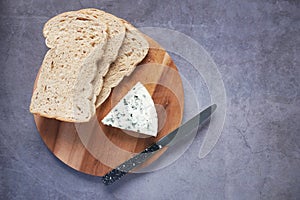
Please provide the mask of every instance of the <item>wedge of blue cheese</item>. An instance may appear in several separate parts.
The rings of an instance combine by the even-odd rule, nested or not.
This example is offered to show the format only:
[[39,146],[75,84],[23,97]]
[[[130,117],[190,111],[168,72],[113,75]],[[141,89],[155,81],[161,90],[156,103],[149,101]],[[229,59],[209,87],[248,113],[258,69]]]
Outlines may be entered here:
[[106,125],[122,129],[136,132],[152,136],[157,136],[158,122],[157,114],[154,103],[147,89],[139,81],[118,103],[107,115],[103,118],[102,123]]

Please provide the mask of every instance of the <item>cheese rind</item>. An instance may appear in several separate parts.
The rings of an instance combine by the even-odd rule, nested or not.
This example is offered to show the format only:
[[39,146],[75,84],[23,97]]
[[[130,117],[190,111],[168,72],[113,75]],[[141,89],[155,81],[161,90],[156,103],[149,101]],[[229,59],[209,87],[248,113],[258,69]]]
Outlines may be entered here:
[[152,136],[156,136],[158,127],[158,120],[156,111],[154,103],[149,93],[145,87],[139,82],[118,102],[118,104],[103,118],[102,122],[103,124],[111,126],[122,129],[136,132]]

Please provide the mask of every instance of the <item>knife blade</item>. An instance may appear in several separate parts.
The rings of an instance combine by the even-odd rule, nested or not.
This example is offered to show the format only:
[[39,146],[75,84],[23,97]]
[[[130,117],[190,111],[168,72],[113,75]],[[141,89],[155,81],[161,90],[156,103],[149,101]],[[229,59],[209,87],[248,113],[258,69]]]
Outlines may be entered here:
[[166,146],[170,146],[175,144],[182,139],[187,137],[191,133],[194,128],[201,126],[209,119],[212,113],[216,110],[217,106],[215,103],[202,111],[187,122],[168,134],[162,138],[157,142],[153,144],[138,154],[121,164],[117,167],[106,174],[102,177],[102,181],[105,185],[109,185],[120,179],[130,171],[135,168],[139,166],[161,149]]

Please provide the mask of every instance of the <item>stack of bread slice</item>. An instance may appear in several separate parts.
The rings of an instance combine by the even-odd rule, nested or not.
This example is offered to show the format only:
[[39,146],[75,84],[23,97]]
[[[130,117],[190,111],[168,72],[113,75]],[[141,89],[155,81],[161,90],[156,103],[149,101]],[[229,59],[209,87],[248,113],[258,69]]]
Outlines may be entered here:
[[124,77],[131,74],[139,62],[141,62],[147,54],[149,49],[149,44],[140,32],[126,21],[106,12],[92,8],[75,11],[65,12],[50,19],[45,25],[43,31],[46,44],[49,48],[45,56],[41,67],[39,73],[37,84],[32,96],[30,107],[30,112],[46,117],[71,122],[88,122],[95,114],[96,110],[108,97],[112,88],[118,85]]

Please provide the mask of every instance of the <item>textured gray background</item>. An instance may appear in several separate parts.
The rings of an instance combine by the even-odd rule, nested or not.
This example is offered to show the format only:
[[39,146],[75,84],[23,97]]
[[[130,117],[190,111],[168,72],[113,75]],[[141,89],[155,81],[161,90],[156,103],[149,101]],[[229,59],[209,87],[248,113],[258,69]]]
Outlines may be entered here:
[[[112,0],[108,1],[14,0],[0,0],[0,30],[0,62],[1,66],[0,85],[0,199],[175,199],[300,199],[300,4],[298,0],[284,1],[239,0],[233,1],[157,1],[124,1]],[[222,75],[226,89],[228,106],[227,115],[222,135],[214,150],[203,160],[198,159],[199,148],[203,138],[200,133],[185,154],[170,166],[152,173],[130,175],[120,182],[110,187],[104,187],[99,178],[79,173],[63,164],[50,153],[44,145],[36,130],[32,115],[28,112],[33,82],[46,50],[43,40],[42,31],[43,24],[51,17],[61,12],[86,7],[95,7],[105,10],[128,20],[138,27],[149,26],[165,27],[179,31],[193,38],[210,53]],[[180,58],[174,61],[182,68]]]

